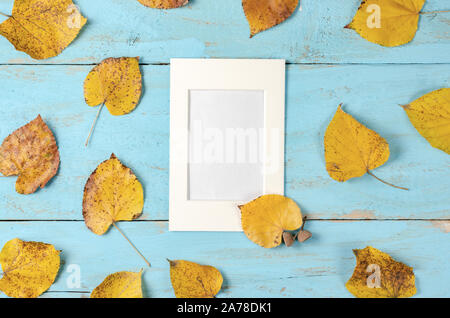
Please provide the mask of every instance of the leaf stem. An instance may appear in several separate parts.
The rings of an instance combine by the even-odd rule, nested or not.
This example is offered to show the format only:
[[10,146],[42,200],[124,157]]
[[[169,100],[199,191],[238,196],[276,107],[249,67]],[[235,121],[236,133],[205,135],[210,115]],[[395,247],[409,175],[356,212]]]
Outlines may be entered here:
[[150,268],[151,266],[150,262],[143,256],[143,255],[134,245],[127,237],[119,228],[114,221],[112,224],[129,243],[133,248],[143,259]]
[[367,173],[379,181],[385,184],[395,188],[404,190],[408,191],[410,189],[402,187],[394,185],[383,180],[379,178],[375,175],[369,170],[367,170]]
[[0,15],[5,16],[3,17],[11,18],[11,16],[7,14],[5,14],[1,12],[0,11]]
[[437,11],[423,12],[419,12],[419,14],[433,14],[442,13],[446,13],[450,12],[450,10],[445,10],[441,11]]
[[86,141],[85,146],[87,147],[91,136],[97,121],[99,117],[101,111],[104,105],[104,103],[103,102],[99,109],[96,116],[94,121],[92,125],[88,136]]

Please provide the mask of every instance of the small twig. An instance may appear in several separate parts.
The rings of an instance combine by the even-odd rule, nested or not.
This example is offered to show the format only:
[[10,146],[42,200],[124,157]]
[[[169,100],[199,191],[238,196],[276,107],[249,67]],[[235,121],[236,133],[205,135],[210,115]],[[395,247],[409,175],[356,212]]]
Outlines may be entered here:
[[7,14],[5,14],[1,12],[0,11],[0,15],[4,16],[5,17],[10,18],[13,17]]
[[143,259],[147,264],[150,268],[151,266],[150,262],[143,256],[143,255],[134,245],[127,237],[119,228],[116,224],[117,223],[113,222],[113,225],[121,234],[129,243],[133,248]]
[[420,14],[431,14],[442,13],[446,13],[450,12],[450,10],[446,10],[442,11],[437,11],[423,12],[418,13]]
[[294,236],[294,242],[297,239],[298,235],[301,231],[303,231],[307,218],[307,216],[304,216],[302,221],[302,225],[300,229]]
[[392,187],[408,191],[410,189],[402,187],[394,185],[383,180],[374,175],[370,170],[367,170],[367,173],[379,181],[383,183]]
[[103,102],[99,109],[96,116],[94,121],[92,125],[88,136],[86,141],[85,146],[87,147],[88,144],[93,131],[99,116],[102,109],[104,105],[104,103]]

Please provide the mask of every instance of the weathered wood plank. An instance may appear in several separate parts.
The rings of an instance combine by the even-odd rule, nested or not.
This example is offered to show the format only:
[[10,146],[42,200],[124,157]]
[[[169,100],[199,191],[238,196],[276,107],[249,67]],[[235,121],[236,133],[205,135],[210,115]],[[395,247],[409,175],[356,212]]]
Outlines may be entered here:
[[[35,61],[22,52],[17,52],[5,38],[0,37],[0,63],[96,63],[108,56],[141,56],[144,63],[167,63],[171,57],[217,57],[284,58],[293,63],[439,63],[450,62],[449,13],[423,15],[420,19],[419,31],[412,43],[396,48],[384,48],[366,41],[353,31],[342,28],[352,20],[361,0],[338,1],[334,0],[303,0],[300,9],[288,21],[277,27],[249,39],[249,28],[239,0],[216,1],[204,0],[196,0],[186,7],[174,10],[163,11],[147,8],[139,4],[137,0],[120,0],[110,1],[106,4],[100,1],[84,0],[77,0],[76,3],[89,21],[77,40],[58,57],[43,61]],[[450,10],[450,0],[428,0],[423,11]],[[13,0],[0,0],[0,12],[11,13]]]
[[[450,274],[448,270],[448,258],[450,247],[448,238],[450,226],[448,221],[433,222],[425,221],[309,221],[306,226],[313,234],[313,238],[301,245],[297,244],[290,248],[282,247],[268,250],[260,247],[251,242],[241,233],[167,232],[167,222],[137,222],[119,223],[120,227],[151,262],[153,267],[149,268],[114,228],[103,236],[97,236],[89,231],[82,222],[0,222],[0,246],[16,236],[22,239],[49,242],[62,251],[61,256],[64,263],[56,280],[50,291],[71,292],[71,297],[88,295],[73,292],[91,292],[109,273],[125,270],[137,271],[144,267],[144,292],[146,297],[173,297],[169,276],[169,267],[166,259],[184,259],[215,266],[220,269],[224,277],[224,286],[218,297],[352,297],[345,288],[345,283],[352,274],[356,262],[351,249],[370,245],[390,254],[396,259],[414,267],[419,297],[447,297],[450,293]],[[78,264],[81,274],[81,288],[68,288],[67,281],[74,282],[70,278],[72,271],[68,271],[70,264]],[[63,294],[46,293],[45,297],[56,297]]]
[[[405,104],[427,92],[448,85],[450,65],[318,66],[302,66],[290,65],[287,74],[286,194],[298,201],[302,208],[313,218],[399,218],[449,218],[450,160],[447,154],[431,147],[414,129],[399,104]],[[143,219],[164,220],[168,218],[169,106],[169,66],[143,66],[145,92],[141,103],[131,114],[120,117],[112,117],[105,108],[101,115],[89,147],[85,149],[84,142],[97,110],[85,105],[82,88],[84,79],[89,71],[90,66],[1,66],[0,71],[0,93],[2,106],[0,110],[0,140],[40,113],[55,133],[61,154],[61,169],[48,186],[29,196],[18,195],[14,190],[15,177],[0,179],[0,203],[1,219],[17,220],[40,219],[81,220],[82,191],[90,173],[113,152],[134,170],[144,185],[146,198]],[[341,183],[336,182],[329,177],[324,167],[323,146],[323,134],[337,107],[343,101],[344,109],[386,138],[391,145],[391,160],[375,171],[378,176],[399,185],[410,187],[410,191],[398,190],[387,186],[368,176]]]

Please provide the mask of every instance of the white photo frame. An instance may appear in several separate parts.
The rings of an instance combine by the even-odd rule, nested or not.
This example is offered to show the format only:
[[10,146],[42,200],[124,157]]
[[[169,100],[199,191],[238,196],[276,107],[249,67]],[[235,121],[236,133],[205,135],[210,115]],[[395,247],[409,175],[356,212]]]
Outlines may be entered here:
[[[261,194],[284,194],[285,72],[285,60],[272,59],[182,59],[171,59],[170,68],[170,163],[169,192],[169,231],[242,231],[239,206]],[[205,129],[214,129],[216,139],[208,139],[209,145],[198,147],[196,140],[203,140]],[[255,163],[254,148],[256,131],[258,131],[258,159]],[[197,153],[202,158],[208,158],[208,160],[195,161]],[[201,128],[204,123],[218,127]],[[227,138],[232,132],[234,138]],[[211,143],[216,151],[211,151]],[[225,150],[221,151],[219,145]]]

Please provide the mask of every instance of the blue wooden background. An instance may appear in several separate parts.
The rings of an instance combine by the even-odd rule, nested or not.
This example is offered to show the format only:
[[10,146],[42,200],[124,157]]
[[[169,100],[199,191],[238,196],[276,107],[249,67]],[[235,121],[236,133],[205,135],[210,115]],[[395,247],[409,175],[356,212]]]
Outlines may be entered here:
[[[116,271],[145,269],[144,292],[146,297],[173,297],[166,258],[185,259],[215,266],[224,274],[224,285],[219,297],[352,297],[344,285],[351,275],[355,264],[352,249],[371,245],[414,267],[419,297],[450,297],[449,255],[450,209],[450,156],[430,146],[412,126],[399,104],[405,104],[430,91],[449,86],[450,62],[450,13],[421,15],[417,37],[409,44],[395,48],[386,48],[367,42],[352,31],[342,28],[353,18],[360,0],[303,0],[299,9],[288,21],[251,39],[240,0],[191,0],[191,5],[175,10],[156,10],[144,7],[134,0],[77,0],[77,4],[88,21],[78,38],[59,56],[48,60],[36,61],[18,51],[4,38],[0,36],[0,140],[19,127],[41,114],[56,136],[61,156],[61,165],[58,175],[43,189],[27,197],[14,192],[15,178],[0,178],[0,247],[13,237],[51,243],[61,250],[63,263],[55,284],[41,297],[86,297],[109,274]],[[266,250],[252,243],[241,233],[168,233],[169,95],[169,61],[170,57],[283,58],[287,60],[286,195],[295,199],[310,219],[306,226],[315,236],[305,244]],[[82,191],[89,174],[113,152],[135,172],[145,188],[144,214],[139,220],[118,224],[154,265],[149,269],[114,228],[103,236],[96,236],[85,227],[81,213]],[[345,110],[387,139],[391,148],[391,157],[386,164],[375,171],[377,175],[393,183],[411,188],[408,192],[389,187],[368,176],[341,183],[334,182],[325,171],[323,151],[323,134],[339,103],[343,103]],[[114,118],[105,109],[101,115],[89,147],[85,149],[84,142],[97,110],[84,104],[83,82],[92,65],[109,56],[140,56],[145,91],[138,107],[129,115]],[[78,264],[81,270],[81,287],[72,288],[68,283],[70,264]],[[450,0],[428,0],[423,11],[450,10]],[[0,12],[11,13],[13,0],[0,0]]]

